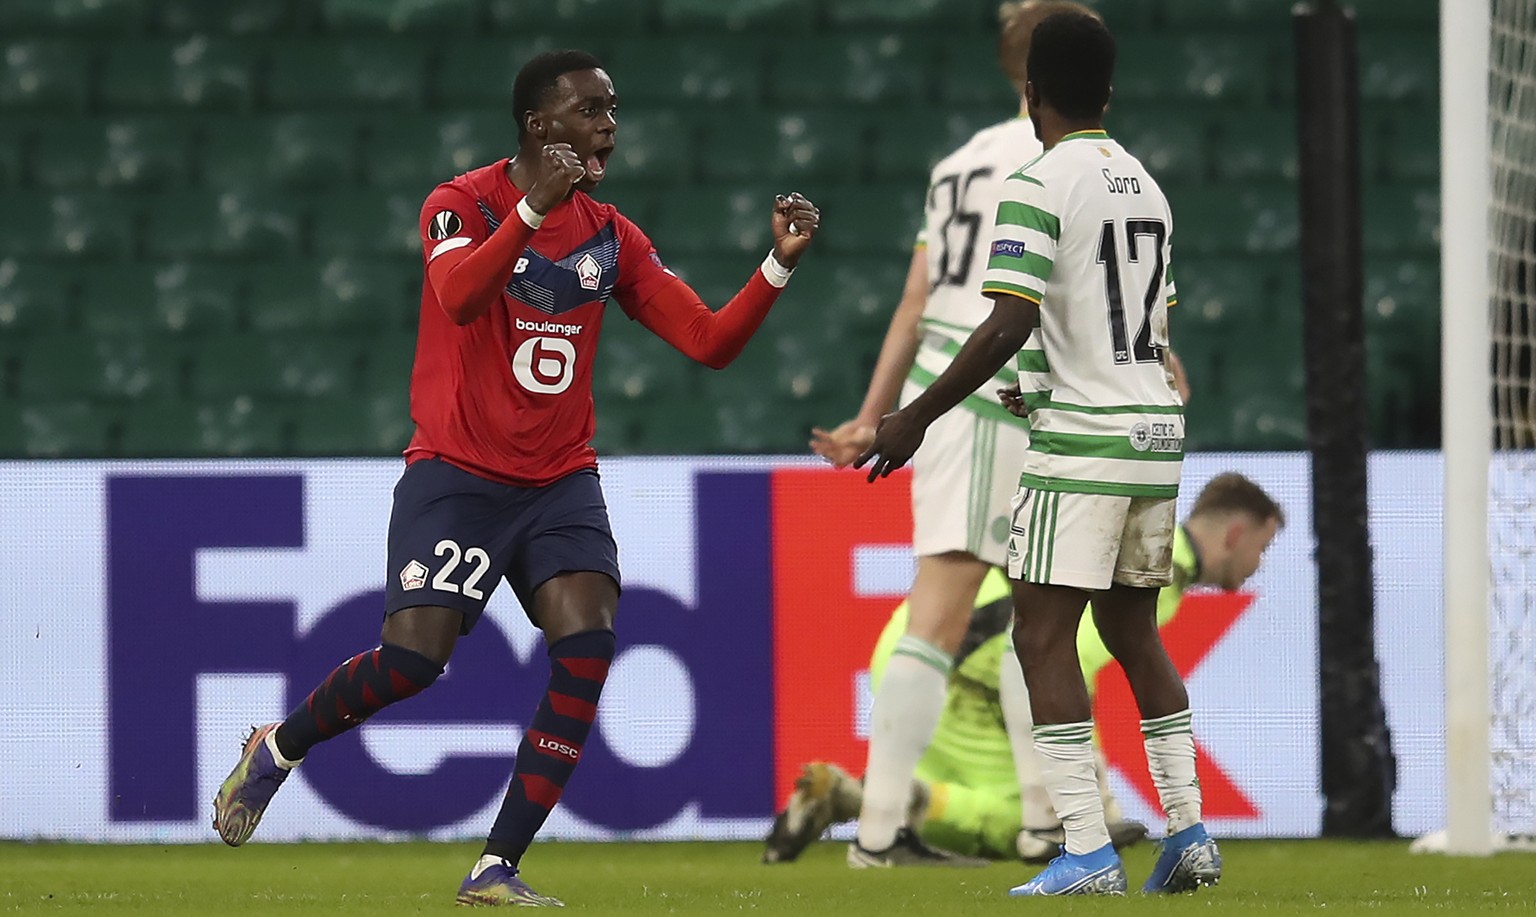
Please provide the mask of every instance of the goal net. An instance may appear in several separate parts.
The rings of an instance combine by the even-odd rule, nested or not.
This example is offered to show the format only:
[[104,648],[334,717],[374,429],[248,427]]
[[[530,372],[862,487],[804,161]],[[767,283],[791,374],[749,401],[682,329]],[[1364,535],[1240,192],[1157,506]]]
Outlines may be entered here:
[[[1415,848],[1476,855],[1500,849],[1536,849],[1536,0],[1441,0],[1443,391],[1446,688],[1447,830],[1422,839]],[[1486,304],[1488,321],[1474,321],[1479,303]]]
[[1492,300],[1493,459],[1489,472],[1488,520],[1489,546],[1489,751],[1493,832],[1536,837],[1536,450],[1536,248],[1536,0],[1492,0],[1489,54],[1489,99],[1491,190],[1489,204]]

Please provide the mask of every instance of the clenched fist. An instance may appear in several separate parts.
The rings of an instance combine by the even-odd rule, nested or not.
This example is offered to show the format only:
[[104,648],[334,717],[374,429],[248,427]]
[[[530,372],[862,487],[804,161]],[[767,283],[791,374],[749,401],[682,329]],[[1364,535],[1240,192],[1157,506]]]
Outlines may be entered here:
[[772,217],[773,246],[775,259],[786,268],[794,268],[819,227],[819,211],[813,203],[797,192],[792,192],[789,196],[776,195]]
[[576,183],[586,175],[585,167],[569,143],[545,144],[533,167],[534,180],[526,195],[527,205],[537,213],[546,214],[567,197]]

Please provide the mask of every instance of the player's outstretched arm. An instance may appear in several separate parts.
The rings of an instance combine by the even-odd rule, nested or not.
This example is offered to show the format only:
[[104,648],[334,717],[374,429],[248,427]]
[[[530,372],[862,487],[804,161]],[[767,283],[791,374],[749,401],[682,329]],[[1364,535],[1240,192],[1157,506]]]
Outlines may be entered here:
[[467,325],[486,313],[497,302],[526,246],[547,213],[568,196],[573,185],[585,175],[585,168],[568,143],[545,145],[537,165],[534,182],[516,208],[516,219],[508,218],[482,245],[461,247],[429,260],[427,276],[441,307],[455,324]]
[[969,337],[949,367],[922,394],[906,407],[883,418],[872,443],[854,464],[861,469],[873,459],[868,478],[872,482],[878,477],[884,477],[906,464],[921,444],[928,426],[988,380],[1014,356],[1027,340],[1038,319],[1039,304],[1023,297],[993,293],[994,306],[990,315]]
[[817,230],[821,214],[814,204],[797,193],[776,198],[772,218],[775,248],[742,289],[717,312],[710,309],[684,281],[675,278],[655,291],[633,315],[640,323],[688,357],[717,370],[732,363],[761,324]]
[[928,279],[926,250],[920,246],[914,248],[901,299],[893,315],[860,409],[856,416],[830,431],[817,427],[812,430],[811,450],[840,468],[850,465],[873,441],[875,430],[882,416],[894,408],[902,386],[911,370],[920,342],[918,327],[927,301]]

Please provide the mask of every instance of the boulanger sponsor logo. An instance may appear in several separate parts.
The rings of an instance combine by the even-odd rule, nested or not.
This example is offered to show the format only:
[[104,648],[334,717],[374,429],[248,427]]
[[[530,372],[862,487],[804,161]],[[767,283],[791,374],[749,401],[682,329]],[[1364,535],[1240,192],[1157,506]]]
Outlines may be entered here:
[[519,318],[515,322],[516,330],[542,334],[560,334],[570,336],[578,336],[584,327],[579,324],[568,324],[546,321],[529,321]]
[[558,394],[569,388],[574,379],[576,352],[572,343],[562,338],[548,337],[533,337],[523,342],[515,352],[512,361],[514,376],[523,387],[532,392],[543,394]]
[[458,215],[451,211],[446,210],[438,212],[431,220],[428,229],[428,235],[430,239],[439,241],[447,239],[457,234],[462,228],[462,221]]
[[1169,453],[1181,452],[1183,447],[1182,433],[1177,424],[1166,422],[1137,422],[1130,430],[1128,436],[1132,448],[1138,452]]

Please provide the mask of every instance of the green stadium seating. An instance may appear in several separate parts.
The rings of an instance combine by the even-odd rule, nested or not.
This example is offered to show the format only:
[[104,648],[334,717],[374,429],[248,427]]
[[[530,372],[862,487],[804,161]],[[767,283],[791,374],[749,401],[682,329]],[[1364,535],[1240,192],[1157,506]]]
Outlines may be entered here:
[[21,332],[57,329],[66,324],[71,316],[72,289],[77,272],[66,266],[8,257],[0,260],[0,336],[11,337]]
[[1440,4],[1434,0],[1349,0],[1347,5],[1354,10],[1361,34],[1372,33],[1382,26],[1396,26],[1415,27],[1423,31],[1433,32],[1437,24]]
[[1286,451],[1307,449],[1306,403],[1301,397],[1276,395],[1257,390],[1257,392],[1237,400],[1233,411],[1229,442],[1241,443],[1247,449]]
[[1435,35],[1419,30],[1397,32],[1379,30],[1361,33],[1359,44],[1359,80],[1362,100],[1370,101],[1433,103],[1438,93],[1438,47]]
[[[499,30],[513,32],[573,32],[577,34],[598,34],[609,31],[621,34],[633,32],[648,24],[652,4],[643,0],[537,0],[484,0],[491,22]],[[585,47],[578,42],[567,47]]]
[[265,456],[281,454],[288,450],[283,413],[246,396],[193,404],[173,401],[132,403],[124,409],[121,451],[126,456],[165,457]]
[[403,330],[414,325],[419,303],[419,269],[398,259],[362,259],[338,257],[325,262],[284,263],[253,273],[248,309],[249,325],[255,331],[277,335],[314,330],[338,330],[355,331],[383,329]]
[[168,258],[215,256],[267,256],[292,254],[297,250],[303,217],[295,200],[283,198],[267,191],[181,192],[158,196],[148,208],[144,245],[150,256]]
[[1436,112],[1420,106],[1392,107],[1378,106],[1386,111],[1362,125],[1362,130],[1374,128],[1380,149],[1381,164],[1385,179],[1394,182],[1421,184],[1437,184],[1440,173],[1439,127]]
[[1112,108],[1105,125],[1110,136],[1141,161],[1145,167],[1160,183],[1202,180],[1209,174],[1210,166],[1206,152],[1212,148],[1208,117],[1192,107],[1170,108],[1139,105],[1122,112]]
[[632,321],[616,309],[611,309],[605,317],[605,325],[594,367],[594,393],[603,412],[613,405],[618,411],[641,409],[656,398],[676,398],[696,389],[702,373],[708,373],[637,322]]
[[1244,323],[1244,315],[1267,314],[1272,307],[1272,280],[1263,261],[1225,259],[1181,259],[1176,250],[1174,264],[1178,303],[1170,312],[1170,324],[1173,329],[1174,348],[1176,352],[1186,333],[1230,334],[1234,328]]
[[950,38],[939,52],[940,60],[936,75],[942,78],[938,81],[938,100],[947,105],[973,106],[996,110],[998,119],[1017,112],[1019,105],[1018,92],[1000,69],[996,52],[996,39],[990,31],[985,33],[960,35]]
[[298,339],[258,335],[231,335],[208,339],[197,348],[193,356],[193,388],[197,394],[213,398],[246,395],[285,395],[310,397],[346,394],[356,390],[365,346],[352,336],[317,336]]
[[1270,182],[1280,181],[1295,182],[1298,176],[1298,137],[1294,113],[1284,111],[1229,114],[1221,120],[1218,138],[1212,147],[1215,172],[1219,180],[1236,183],[1253,181]]
[[292,109],[348,109],[363,106],[387,107],[393,110],[420,108],[424,93],[425,47],[418,42],[392,38],[348,39],[287,41],[272,49],[266,101],[274,107]]
[[403,401],[407,399],[416,343],[414,326],[410,332],[383,330],[372,338],[362,339],[364,367],[360,392],[363,396],[371,398],[393,398]]
[[1368,334],[1383,337],[1403,346],[1411,357],[1414,351],[1430,354],[1432,364],[1438,350],[1432,345],[1438,340],[1441,311],[1439,264],[1426,258],[1371,263],[1367,266],[1364,295],[1364,307]]
[[17,185],[21,184],[23,176],[22,138],[18,132],[7,132],[5,136],[0,136],[0,187]]
[[84,339],[74,333],[32,337],[20,357],[17,390],[24,397],[39,399],[68,397],[142,398],[173,394],[181,385],[182,348],[173,340],[140,333],[132,335],[100,336]]
[[1431,186],[1404,188],[1378,186],[1366,189],[1363,198],[1364,245],[1367,254],[1433,255],[1439,243],[1440,200],[1438,188]]
[[358,31],[386,31],[405,34],[426,31],[468,31],[476,26],[479,10],[477,0],[321,0],[321,18],[326,26],[339,32]]
[[130,263],[122,264],[88,265],[81,270],[79,305],[81,328],[91,335],[150,335],[159,330],[156,311],[157,295],[153,265]]
[[[810,261],[796,275],[793,288],[784,295],[796,303],[805,302],[814,308],[817,322],[822,323],[828,339],[851,352],[877,353],[901,296],[911,256],[877,255],[867,257],[847,256],[831,259]],[[850,353],[845,352],[841,359],[850,359]]]
[[[297,14],[295,0],[222,0],[214,4],[205,0],[155,0],[159,30],[166,33],[226,33],[252,35],[296,29],[303,17]],[[298,3],[299,9],[308,9],[309,3]]]
[[894,33],[879,35],[834,36],[816,35],[785,44],[774,57],[767,73],[771,102],[780,106],[835,105],[845,103],[905,105],[929,101],[929,86],[935,63],[936,46],[918,36]]
[[663,110],[635,110],[625,109],[620,111],[615,150],[608,165],[608,177],[604,181],[659,183],[675,183],[685,181],[694,176],[701,156],[697,151],[698,138],[694,123],[680,112]]
[[1181,257],[1226,254],[1284,253],[1295,250],[1299,239],[1298,205],[1294,187],[1282,185],[1269,187],[1256,184],[1239,192],[1227,187],[1195,186],[1164,186],[1174,217],[1173,249],[1176,263]]
[[638,105],[643,107],[687,109],[695,105],[756,105],[762,98],[763,64],[769,47],[763,41],[736,35],[627,38],[615,44],[610,59],[605,61],[622,105]]
[[409,192],[347,192],[328,195],[320,199],[315,206],[313,245],[315,253],[321,255],[419,255],[421,246],[418,221],[422,204],[429,188]]
[[22,40],[10,38],[0,48],[0,109],[33,108],[52,112],[79,111],[85,108],[90,94],[89,75],[93,54],[90,46],[58,39]]
[[99,408],[91,403],[82,401],[62,401],[51,399],[34,401],[19,405],[0,404],[0,453],[8,457],[42,458],[93,457],[108,454],[108,431]]
[[1268,37],[1227,34],[1181,34],[1177,37],[1145,34],[1128,36],[1118,42],[1115,97],[1127,103],[1149,101],[1166,102],[1180,98],[1196,101],[1220,101],[1257,105],[1273,92],[1273,80],[1279,79],[1274,41]]
[[747,252],[765,256],[771,244],[770,218],[775,193],[781,189],[771,186],[742,186],[732,190],[713,188],[684,188],[668,194],[658,201],[658,210],[650,236],[664,259],[676,256],[718,253]]
[[295,451],[303,455],[343,456],[360,454],[382,454],[397,455],[403,451],[413,432],[406,399],[398,395],[361,398],[351,397],[313,398],[300,401],[295,412]]
[[157,294],[156,302],[159,324],[173,333],[233,330],[240,322],[240,306],[245,284],[245,273],[236,266],[213,263],[173,262],[157,266],[155,278]]
[[508,110],[496,111],[454,111],[442,115],[394,116],[375,122],[368,131],[363,156],[368,182],[375,186],[413,190],[422,200],[434,186],[462,173],[513,155],[516,151],[516,125]]
[[0,222],[0,252],[16,256],[46,256],[115,258],[127,254],[132,246],[132,232],[138,203],[130,199],[103,193],[48,193],[32,191],[13,191],[0,196],[0,210],[14,217]]
[[176,262],[159,265],[144,263],[86,265],[74,269],[80,283],[79,308],[82,328],[91,333],[107,335],[172,334],[210,330],[220,331],[234,329],[239,317],[239,301],[243,280],[241,272],[232,266],[198,263]]
[[833,255],[887,255],[901,262],[910,257],[910,252],[923,218],[924,190],[918,187],[905,183],[891,186],[871,185],[841,188],[825,195],[825,201],[817,202],[825,213],[824,224],[818,234],[818,247]]
[[[1190,28],[1241,31],[1272,32],[1291,28],[1293,3],[1288,0],[1161,0],[1167,25],[1176,33]],[[1119,10],[1112,8],[1105,14],[1111,17]],[[1109,18],[1110,23],[1118,22],[1116,18]]]
[[45,32],[90,33],[109,33],[117,35],[142,29],[147,23],[150,0],[6,0],[0,7],[0,33]]
[[357,169],[358,123],[342,113],[290,114],[268,119],[241,118],[214,122],[205,128],[203,163],[205,184],[219,189],[284,187],[333,188],[352,184]]
[[38,185],[59,189],[122,188],[156,189],[174,187],[185,182],[189,171],[188,134],[184,124],[159,118],[136,118],[107,120],[77,120],[53,124],[41,129],[32,156],[31,176]]
[[726,4],[716,0],[660,0],[659,14],[662,27],[668,30],[681,29],[696,29],[703,32],[771,30],[773,34],[808,31],[815,26],[818,0],[735,0]]
[[250,106],[254,90],[256,58],[250,45],[230,39],[195,35],[166,40],[148,40],[111,45],[107,50],[98,89],[104,102],[115,108],[197,108],[243,110]]
[[496,106],[505,126],[515,137],[516,119],[510,108],[514,78],[521,67],[537,53],[561,47],[552,36],[514,34],[495,38],[470,38],[453,43],[451,53],[444,54],[431,86],[435,110]]
[[1013,112],[1007,109],[908,108],[881,110],[873,125],[874,134],[870,152],[872,173],[877,180],[900,179],[913,181],[919,188],[927,184],[932,169],[940,160],[956,150],[978,131],[1012,116]]
[[826,5],[827,20],[834,28],[851,26],[862,27],[932,29],[959,28],[971,28],[990,23],[976,14],[981,7],[975,3],[957,3],[952,0],[841,0]]
[[[811,182],[844,183],[855,179],[859,170],[860,158],[869,147],[869,132],[867,122],[843,112],[805,111],[767,114],[744,118],[738,113],[718,116],[705,126],[699,159],[705,180],[725,184],[743,180],[779,179],[805,187]],[[620,136],[620,144],[628,143],[628,138]],[[668,153],[677,155],[676,145]]]

